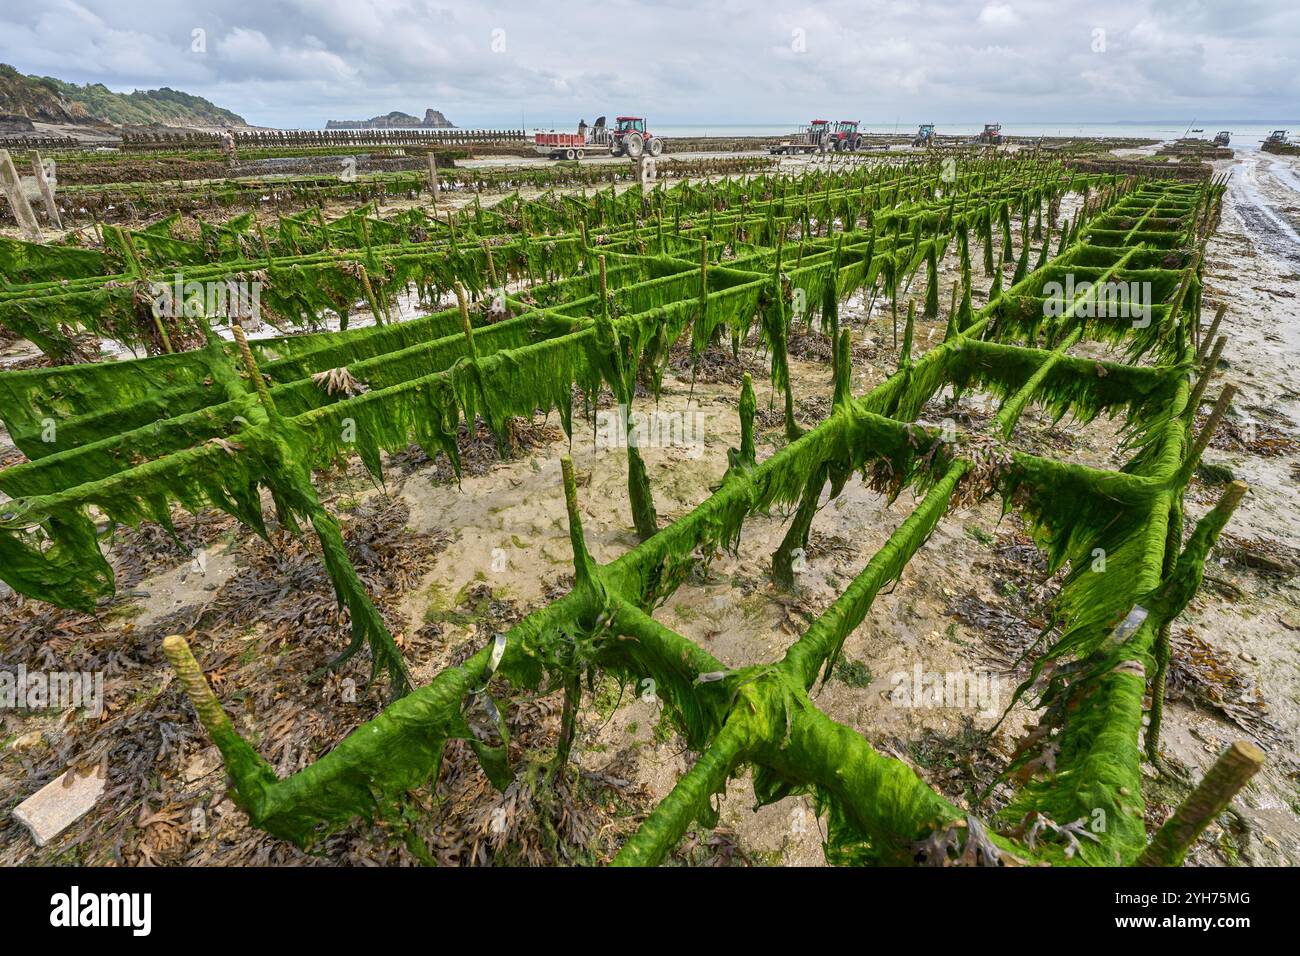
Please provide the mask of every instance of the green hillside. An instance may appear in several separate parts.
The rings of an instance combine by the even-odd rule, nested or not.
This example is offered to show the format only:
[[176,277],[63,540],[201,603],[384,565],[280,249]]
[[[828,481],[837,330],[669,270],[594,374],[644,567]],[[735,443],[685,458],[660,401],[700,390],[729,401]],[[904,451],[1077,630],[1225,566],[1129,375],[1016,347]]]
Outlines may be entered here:
[[37,122],[86,124],[103,123],[126,125],[159,123],[169,125],[246,126],[242,117],[218,107],[204,98],[168,88],[133,92],[128,94],[114,92],[101,84],[76,85],[53,78],[24,75],[7,64],[0,64],[0,114],[23,115]]

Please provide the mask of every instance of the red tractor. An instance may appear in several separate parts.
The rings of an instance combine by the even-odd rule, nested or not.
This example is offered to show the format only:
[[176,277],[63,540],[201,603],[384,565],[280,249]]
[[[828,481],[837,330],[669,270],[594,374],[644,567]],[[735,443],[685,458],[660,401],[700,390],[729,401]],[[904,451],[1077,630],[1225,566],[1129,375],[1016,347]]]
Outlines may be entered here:
[[850,121],[840,120],[829,129],[822,143],[822,151],[859,151],[863,145],[863,135],[858,131],[859,121]]
[[639,117],[621,116],[616,118],[617,125],[610,135],[610,155],[615,156],[626,155],[633,159],[639,158],[644,151],[654,158],[663,152],[663,140],[647,131],[644,118]]
[[833,125],[826,119],[813,119],[809,125],[769,148],[769,152],[774,155],[782,155],[805,154],[843,149],[857,150],[863,147],[862,136],[857,130],[858,125],[857,121],[840,121]]

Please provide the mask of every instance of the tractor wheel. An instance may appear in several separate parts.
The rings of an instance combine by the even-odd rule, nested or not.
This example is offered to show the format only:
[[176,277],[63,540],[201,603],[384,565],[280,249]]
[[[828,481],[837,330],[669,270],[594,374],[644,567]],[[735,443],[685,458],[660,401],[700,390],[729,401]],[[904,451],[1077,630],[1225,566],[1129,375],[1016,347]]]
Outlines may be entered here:
[[854,138],[851,144],[851,150],[855,152],[862,150],[863,146],[862,137],[859,136]]
[[624,137],[624,149],[626,153],[630,158],[635,159],[639,158],[643,152],[645,147],[644,138],[638,133],[631,133]]
[[619,143],[615,142],[610,144],[610,155],[614,157],[622,156],[623,152],[623,148]]
[[577,150],[570,148],[565,151],[564,158],[570,161],[577,159]]
[[661,155],[663,151],[663,141],[657,137],[653,137],[648,141],[647,148],[651,157],[657,157]]

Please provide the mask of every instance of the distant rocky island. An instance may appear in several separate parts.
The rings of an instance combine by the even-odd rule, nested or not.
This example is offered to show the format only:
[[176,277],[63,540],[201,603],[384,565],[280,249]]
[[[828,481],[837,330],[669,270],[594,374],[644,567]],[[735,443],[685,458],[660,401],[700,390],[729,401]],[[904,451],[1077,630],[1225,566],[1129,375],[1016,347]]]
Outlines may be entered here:
[[348,120],[329,120],[326,125],[326,129],[387,129],[410,128],[434,128],[445,129],[456,128],[439,110],[427,109],[423,121],[412,115],[399,111],[395,111],[365,120],[356,121]]

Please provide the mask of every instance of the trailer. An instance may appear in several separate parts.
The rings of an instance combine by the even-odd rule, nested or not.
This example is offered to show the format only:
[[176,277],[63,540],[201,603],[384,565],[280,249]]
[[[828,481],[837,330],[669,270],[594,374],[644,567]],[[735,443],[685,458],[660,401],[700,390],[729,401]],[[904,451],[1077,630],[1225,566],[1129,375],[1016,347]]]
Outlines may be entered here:
[[1300,155],[1300,145],[1288,139],[1288,130],[1275,130],[1264,140],[1260,148],[1266,152],[1282,155]]
[[823,119],[814,119],[809,125],[794,133],[788,138],[769,148],[769,153],[773,155],[790,155],[826,152],[832,149],[830,121]]
[[607,151],[612,156],[626,156],[637,160],[643,153],[654,158],[660,156],[664,150],[664,140],[647,129],[645,119],[641,117],[621,116],[616,119],[616,127],[607,129],[602,115],[591,128],[581,121],[577,133],[535,132],[532,147],[536,152],[553,159],[576,161],[583,159],[588,152]]
[[580,160],[585,157],[588,144],[584,133],[535,132],[533,150],[552,159]]

